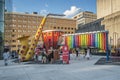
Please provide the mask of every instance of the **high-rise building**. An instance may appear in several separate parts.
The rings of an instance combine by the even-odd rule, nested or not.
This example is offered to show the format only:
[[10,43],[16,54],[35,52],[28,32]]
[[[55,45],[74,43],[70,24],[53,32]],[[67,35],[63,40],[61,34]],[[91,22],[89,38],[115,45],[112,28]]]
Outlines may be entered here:
[[12,12],[13,10],[13,2],[12,1],[14,0],[5,0],[5,11],[8,12]]
[[120,22],[120,0],[97,0],[97,18],[100,19],[98,18],[103,18],[105,19],[101,21],[103,22],[100,24],[105,26],[105,30],[108,30],[109,32],[109,40],[108,40],[110,45],[112,45],[114,47],[120,47],[120,26],[119,28]]
[[4,41],[3,43],[4,39],[4,14],[5,4],[4,0],[0,0],[0,59],[1,59],[4,46],[3,48],[4,45]]
[[[17,39],[18,37],[22,37],[23,35],[27,35],[25,36],[29,35],[30,36],[29,41],[33,38],[31,37],[34,37],[35,34],[43,17],[44,16],[41,16],[37,14],[32,14],[18,13],[10,12],[6,12],[5,15],[5,44],[9,46],[10,46],[12,52],[13,51],[17,51],[20,45],[20,43]],[[76,20],[64,18],[50,17],[48,17],[45,24],[43,28],[43,30],[62,30],[65,34],[74,33],[75,33],[76,25]]]
[[108,30],[109,32],[109,41],[110,45],[114,46],[115,47],[120,47],[120,11],[113,13],[104,17],[104,21],[103,19],[102,24],[103,25],[105,26],[105,30]]
[[120,11],[120,0],[97,0],[97,18],[101,18],[110,14],[114,13],[118,11]]
[[76,25],[78,29],[78,25],[82,25],[95,21],[97,18],[96,14],[92,13],[94,12],[84,11],[86,12],[81,12],[74,16],[73,19],[77,20],[76,21]]

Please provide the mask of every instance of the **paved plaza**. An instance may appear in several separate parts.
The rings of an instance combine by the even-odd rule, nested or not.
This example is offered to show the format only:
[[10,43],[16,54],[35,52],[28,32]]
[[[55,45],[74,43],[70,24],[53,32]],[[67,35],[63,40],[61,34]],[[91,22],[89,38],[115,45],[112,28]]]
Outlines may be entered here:
[[4,66],[3,64],[3,60],[0,61],[0,80],[119,80],[120,78],[120,66],[118,65],[94,65],[102,56],[92,56],[90,60],[87,60],[82,57],[78,59],[76,59],[72,57],[70,61],[70,64],[27,64],[23,63],[17,64],[19,63],[14,63],[10,61],[8,66]]

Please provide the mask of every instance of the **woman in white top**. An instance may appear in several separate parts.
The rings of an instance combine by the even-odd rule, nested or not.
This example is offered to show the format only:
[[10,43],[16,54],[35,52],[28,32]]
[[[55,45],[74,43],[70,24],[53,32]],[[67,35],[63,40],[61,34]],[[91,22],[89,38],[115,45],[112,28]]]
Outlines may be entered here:
[[86,57],[88,61],[90,58],[90,49],[88,47]]

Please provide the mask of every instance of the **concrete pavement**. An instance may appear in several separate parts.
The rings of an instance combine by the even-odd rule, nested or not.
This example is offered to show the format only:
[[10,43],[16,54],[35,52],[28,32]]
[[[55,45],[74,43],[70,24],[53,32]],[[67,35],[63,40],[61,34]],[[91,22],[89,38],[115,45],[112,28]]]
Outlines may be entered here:
[[81,59],[76,59],[73,57],[71,58],[70,63],[71,64],[27,64],[21,63],[22,64],[15,63],[11,63],[11,61],[9,66],[5,66],[3,65],[3,61],[0,61],[0,80],[119,80],[120,78],[120,66],[114,65],[94,65],[95,62],[103,56],[92,56],[90,60],[87,60],[82,57],[79,58]]

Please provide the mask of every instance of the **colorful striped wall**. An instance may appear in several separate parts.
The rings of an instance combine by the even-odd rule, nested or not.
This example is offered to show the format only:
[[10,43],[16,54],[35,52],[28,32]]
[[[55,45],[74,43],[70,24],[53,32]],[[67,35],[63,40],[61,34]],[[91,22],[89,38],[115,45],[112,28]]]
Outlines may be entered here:
[[108,32],[104,31],[105,32],[96,32],[82,33],[68,34],[62,36],[65,36],[65,43],[69,48],[70,50],[70,48],[81,47],[95,47],[101,49],[106,50],[106,33]]

